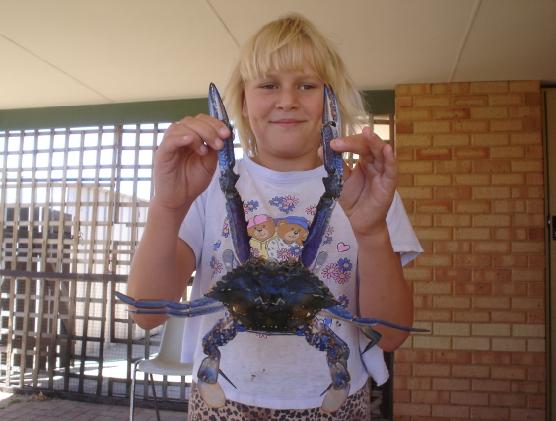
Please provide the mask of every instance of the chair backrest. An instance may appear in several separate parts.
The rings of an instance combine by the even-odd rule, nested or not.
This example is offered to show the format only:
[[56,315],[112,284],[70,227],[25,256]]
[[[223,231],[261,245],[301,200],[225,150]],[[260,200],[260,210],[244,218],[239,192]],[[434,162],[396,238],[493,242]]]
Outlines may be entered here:
[[184,326],[186,318],[184,317],[169,317],[165,323],[157,359],[178,363],[181,361],[182,345],[184,333]]

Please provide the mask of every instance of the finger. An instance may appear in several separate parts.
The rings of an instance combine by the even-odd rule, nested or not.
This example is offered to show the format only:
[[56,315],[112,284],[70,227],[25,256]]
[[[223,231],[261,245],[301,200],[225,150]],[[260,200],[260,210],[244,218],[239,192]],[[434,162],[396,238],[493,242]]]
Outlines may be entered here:
[[182,133],[177,134],[173,133],[175,134],[166,135],[158,150],[161,153],[175,154],[179,150],[183,148],[189,148],[197,152],[198,154],[203,155],[209,150],[200,137],[191,134],[187,134],[183,135]]
[[209,147],[217,150],[223,148],[223,141],[232,137],[232,134],[229,128],[221,121],[211,116],[204,114],[199,114],[195,117],[187,116],[171,125],[170,128],[173,133],[184,135],[190,134],[198,138]]
[[230,130],[224,122],[219,120],[216,118],[206,114],[199,114],[195,117],[215,129],[219,137],[223,140],[228,139],[232,134]]
[[385,144],[380,137],[370,130],[365,130],[360,134],[339,138],[335,139],[331,141],[331,146],[335,151],[342,152],[351,152],[360,155],[375,155]]
[[220,137],[219,130],[222,126],[217,126],[222,123],[208,115],[207,118],[198,117],[186,117],[181,124],[183,127],[182,135],[190,135],[210,148],[218,150],[222,148],[224,144],[222,138]]
[[395,180],[397,179],[398,171],[397,163],[393,149],[389,144],[384,149],[385,175],[390,178]]

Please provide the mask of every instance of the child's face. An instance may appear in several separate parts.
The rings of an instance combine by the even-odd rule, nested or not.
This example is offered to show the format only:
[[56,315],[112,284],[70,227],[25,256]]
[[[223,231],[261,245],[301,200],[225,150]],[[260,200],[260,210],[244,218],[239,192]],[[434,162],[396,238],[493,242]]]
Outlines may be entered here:
[[250,126],[257,143],[257,157],[263,165],[276,162],[315,161],[317,158],[316,151],[320,143],[320,131],[322,124],[323,94],[323,83],[317,74],[307,66],[303,71],[291,71],[273,72],[263,78],[246,81],[245,88],[244,114],[249,120]]

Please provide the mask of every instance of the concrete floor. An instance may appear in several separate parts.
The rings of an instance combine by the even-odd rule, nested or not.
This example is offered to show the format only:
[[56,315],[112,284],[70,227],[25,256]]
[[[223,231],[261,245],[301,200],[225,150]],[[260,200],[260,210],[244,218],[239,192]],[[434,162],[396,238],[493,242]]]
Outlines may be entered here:
[[[67,421],[71,420],[82,421],[101,421],[124,420],[129,419],[129,407],[118,405],[110,405],[84,402],[46,397],[40,394],[30,395],[16,395],[9,393],[0,392],[0,420],[5,421],[19,420],[24,421],[32,421],[36,420],[47,421]],[[152,409],[136,408],[135,415],[135,421],[147,421],[156,420],[156,412]],[[183,412],[160,411],[162,421],[185,421],[187,415]]]

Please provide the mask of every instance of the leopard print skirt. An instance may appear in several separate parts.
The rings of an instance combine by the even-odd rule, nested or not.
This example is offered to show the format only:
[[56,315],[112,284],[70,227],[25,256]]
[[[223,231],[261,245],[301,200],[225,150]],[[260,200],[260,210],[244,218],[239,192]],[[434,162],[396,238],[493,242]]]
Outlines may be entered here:
[[370,393],[370,387],[366,385],[353,395],[349,396],[343,406],[333,413],[324,412],[320,408],[302,409],[272,409],[246,405],[236,402],[227,400],[225,406],[218,408],[209,408],[202,399],[195,383],[193,382],[188,407],[188,421],[279,421],[293,420],[314,421],[369,421],[371,416]]

